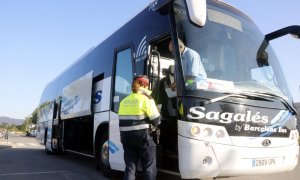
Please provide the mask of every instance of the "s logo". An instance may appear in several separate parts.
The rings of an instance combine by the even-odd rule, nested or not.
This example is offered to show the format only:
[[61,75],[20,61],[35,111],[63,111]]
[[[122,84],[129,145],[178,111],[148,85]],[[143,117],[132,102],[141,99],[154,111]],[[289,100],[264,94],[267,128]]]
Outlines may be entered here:
[[94,100],[94,104],[97,104],[101,101],[102,97],[102,90],[100,90],[96,92],[95,95]]

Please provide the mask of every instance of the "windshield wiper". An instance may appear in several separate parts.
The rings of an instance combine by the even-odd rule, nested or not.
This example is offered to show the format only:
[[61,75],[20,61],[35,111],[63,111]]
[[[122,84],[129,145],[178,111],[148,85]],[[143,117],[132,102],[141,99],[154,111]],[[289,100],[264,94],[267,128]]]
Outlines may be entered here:
[[291,111],[293,115],[297,115],[297,112],[294,107],[293,107],[282,97],[274,94],[268,93],[249,92],[241,92],[239,93],[231,93],[227,95],[222,96],[209,100],[207,100],[203,102],[204,106],[210,104],[224,99],[230,97],[247,98],[247,99],[251,97],[258,98],[262,98],[269,101],[271,97],[272,98],[275,98],[280,101]]
[[247,96],[242,95],[238,93],[233,93],[231,94],[230,94],[223,96],[218,97],[210,100],[206,100],[204,101],[204,105],[206,105],[219,101],[229,97],[236,97],[243,98],[247,98]]
[[286,101],[286,99],[281,96],[276,95],[271,93],[259,93],[255,92],[255,94],[259,95],[257,96],[262,96],[271,98],[275,98],[283,103],[292,113],[292,115],[297,115],[297,112],[295,108]]
[[240,92],[238,93],[224,93],[222,94],[226,94],[228,95],[221,96],[210,100],[206,100],[204,103],[204,105],[210,104],[211,103],[216,102],[229,97],[235,97],[248,99],[252,98],[253,99],[259,99],[267,101],[271,101],[269,99],[264,96],[260,96],[256,94],[258,93],[246,92]]

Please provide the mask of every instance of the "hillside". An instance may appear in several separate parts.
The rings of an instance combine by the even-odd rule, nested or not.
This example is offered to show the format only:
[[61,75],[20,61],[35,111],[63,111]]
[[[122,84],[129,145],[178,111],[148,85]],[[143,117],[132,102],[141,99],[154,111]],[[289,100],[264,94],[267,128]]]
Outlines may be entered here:
[[22,119],[18,119],[2,116],[0,116],[0,126],[2,123],[6,123],[11,125],[15,124],[13,125],[20,125],[25,121]]

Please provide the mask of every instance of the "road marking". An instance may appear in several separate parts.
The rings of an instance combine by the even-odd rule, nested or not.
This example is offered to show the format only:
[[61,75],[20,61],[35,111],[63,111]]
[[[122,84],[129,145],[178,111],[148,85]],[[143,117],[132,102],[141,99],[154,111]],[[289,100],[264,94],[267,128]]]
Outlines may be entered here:
[[73,173],[70,171],[49,171],[47,172],[33,172],[17,173],[12,173],[4,174],[0,174],[0,176],[11,176],[26,175],[35,175],[44,174],[48,174],[63,173]]
[[23,143],[14,143],[15,145],[20,146],[27,146]]
[[28,145],[33,146],[42,146],[40,144],[34,143],[27,143]]
[[43,146],[37,143],[21,143],[13,142],[12,145],[13,143],[13,148],[34,148],[41,147]]

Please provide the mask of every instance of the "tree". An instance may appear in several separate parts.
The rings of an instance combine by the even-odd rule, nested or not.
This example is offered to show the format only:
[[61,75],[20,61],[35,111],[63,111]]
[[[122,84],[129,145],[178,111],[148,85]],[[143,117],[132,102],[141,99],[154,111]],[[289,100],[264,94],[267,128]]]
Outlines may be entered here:
[[24,124],[22,124],[16,127],[21,131],[30,131],[30,126],[31,128],[32,124],[36,124],[37,123],[38,109],[36,108],[29,116],[25,117],[25,119],[23,123]]
[[25,132],[26,130],[26,126],[25,122],[22,124],[15,127],[20,131],[21,131]]
[[31,121],[34,125],[35,124],[37,123],[38,113],[38,109],[37,108],[32,112],[31,117]]

